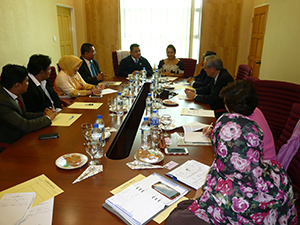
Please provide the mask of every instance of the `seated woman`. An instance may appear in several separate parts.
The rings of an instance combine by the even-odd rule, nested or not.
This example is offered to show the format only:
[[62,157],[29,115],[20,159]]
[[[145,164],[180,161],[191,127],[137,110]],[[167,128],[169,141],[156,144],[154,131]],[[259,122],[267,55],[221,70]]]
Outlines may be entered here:
[[262,153],[264,145],[263,138],[263,133],[258,124],[245,115],[252,114],[257,105],[251,103],[256,101],[255,93],[251,92],[252,88],[242,87],[235,85],[229,92],[226,88],[222,90],[225,104],[229,113],[224,113],[217,121],[212,134],[212,144],[215,154],[215,158],[202,189],[197,190],[195,197],[191,200],[184,201],[179,204],[169,216],[165,224],[234,224],[297,224],[297,220],[296,211],[293,198],[293,191],[290,179],[287,173],[277,161],[273,160],[263,161]]
[[105,86],[101,84],[96,85],[88,84],[83,80],[81,76],[78,72],[79,69],[82,64],[82,60],[79,58],[75,56],[71,55],[65,55],[60,59],[58,64],[61,69],[61,70],[57,76],[55,82],[55,90],[60,94],[58,95],[63,95],[65,94],[70,96],[71,97],[83,96],[90,95],[100,95]]
[[162,73],[167,76],[175,76],[182,77],[184,72],[185,66],[184,68],[184,63],[175,57],[176,51],[175,47],[172,45],[168,45],[166,50],[168,59],[167,57],[166,59],[160,61],[158,67],[158,71]]

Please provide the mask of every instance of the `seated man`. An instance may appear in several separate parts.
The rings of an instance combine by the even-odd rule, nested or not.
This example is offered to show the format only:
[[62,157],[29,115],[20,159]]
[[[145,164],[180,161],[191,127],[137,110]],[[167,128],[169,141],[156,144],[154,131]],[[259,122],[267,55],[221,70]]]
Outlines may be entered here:
[[60,99],[55,91],[52,86],[49,78],[50,74],[50,68],[51,60],[49,56],[43,55],[32,55],[29,60],[27,67],[29,73],[28,78],[29,85],[26,93],[22,94],[23,99],[25,103],[27,111],[30,112],[43,112],[47,108],[52,108],[59,112],[62,108]]
[[230,82],[234,81],[232,77],[227,70],[223,68],[223,64],[221,59],[215,55],[211,55],[206,57],[205,58],[204,65],[204,69],[207,75],[208,76],[214,79],[205,87],[201,87],[194,90],[188,89],[185,90],[187,97],[193,99],[197,102],[208,104],[210,105],[211,109],[215,111],[215,117],[217,118],[222,115],[226,111],[223,99],[218,96],[222,88],[226,86]]
[[118,71],[118,76],[123,77],[127,77],[129,73],[135,75],[138,71],[140,75],[141,74],[141,70],[143,70],[144,66],[147,72],[147,76],[149,76],[153,74],[153,70],[147,59],[141,56],[140,49],[138,44],[132,44],[130,47],[130,55],[121,60]]
[[94,46],[92,44],[88,43],[84,43],[81,47],[81,56],[80,58],[83,62],[78,72],[84,80],[87,83],[96,85],[102,81],[104,80],[105,74],[101,72],[98,62],[94,59],[95,54],[96,56],[96,51]]
[[1,78],[0,95],[0,141],[5,143],[12,144],[26,134],[51,125],[51,120],[55,118],[56,114],[55,110],[50,109],[46,108],[44,112],[36,113],[31,113],[26,111],[26,107],[22,99],[21,95],[25,93],[27,89],[28,85],[28,79],[27,75],[28,73],[25,67],[17,65],[8,64],[2,68]]
[[216,55],[216,53],[212,51],[206,51],[201,58],[200,63],[202,66],[202,68],[200,72],[197,76],[191,77],[187,79],[187,82],[191,84],[191,86],[195,88],[204,87],[208,85],[213,78],[212,77],[208,77],[203,67],[204,65],[204,60],[206,56],[212,55]]

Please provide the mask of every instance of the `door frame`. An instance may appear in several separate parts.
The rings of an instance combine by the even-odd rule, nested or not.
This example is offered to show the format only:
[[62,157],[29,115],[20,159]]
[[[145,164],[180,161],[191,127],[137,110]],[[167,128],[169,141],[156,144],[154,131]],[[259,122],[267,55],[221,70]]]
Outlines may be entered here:
[[[77,43],[76,31],[75,20],[75,16],[74,9],[73,7],[61,4],[58,4],[57,2],[56,7],[56,13],[57,11],[57,6],[70,9],[71,23],[72,43],[73,41],[73,54],[76,56],[78,56]],[[56,16],[57,18],[57,15]]]

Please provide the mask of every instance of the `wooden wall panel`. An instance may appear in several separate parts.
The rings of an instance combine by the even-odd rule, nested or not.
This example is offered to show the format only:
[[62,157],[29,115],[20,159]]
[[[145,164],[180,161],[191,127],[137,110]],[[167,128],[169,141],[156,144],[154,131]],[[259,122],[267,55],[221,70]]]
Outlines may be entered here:
[[109,77],[113,77],[114,75],[112,61],[112,56],[111,52],[121,48],[121,36],[120,13],[120,4],[119,0],[85,0],[86,19],[87,35],[87,41],[91,43],[95,46],[97,54],[95,58],[99,63],[101,70],[106,72]]
[[[201,35],[200,46],[200,58],[204,52],[208,50],[215,51],[220,58],[223,60],[224,69],[225,67],[234,78],[235,74],[238,46],[239,34],[240,21],[242,5],[243,0],[203,0],[202,17]],[[199,73],[202,67],[199,65],[197,65],[197,74]]]

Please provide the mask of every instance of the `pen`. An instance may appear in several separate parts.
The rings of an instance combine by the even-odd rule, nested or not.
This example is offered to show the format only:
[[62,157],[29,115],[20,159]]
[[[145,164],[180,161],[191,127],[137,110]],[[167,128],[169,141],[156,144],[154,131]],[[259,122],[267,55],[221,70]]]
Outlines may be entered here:
[[74,118],[74,115],[73,115],[67,120],[69,121]]
[[85,105],[89,106],[93,106],[95,104],[89,103],[85,104]]
[[208,128],[209,130],[209,128],[213,128],[213,123],[212,121]]

